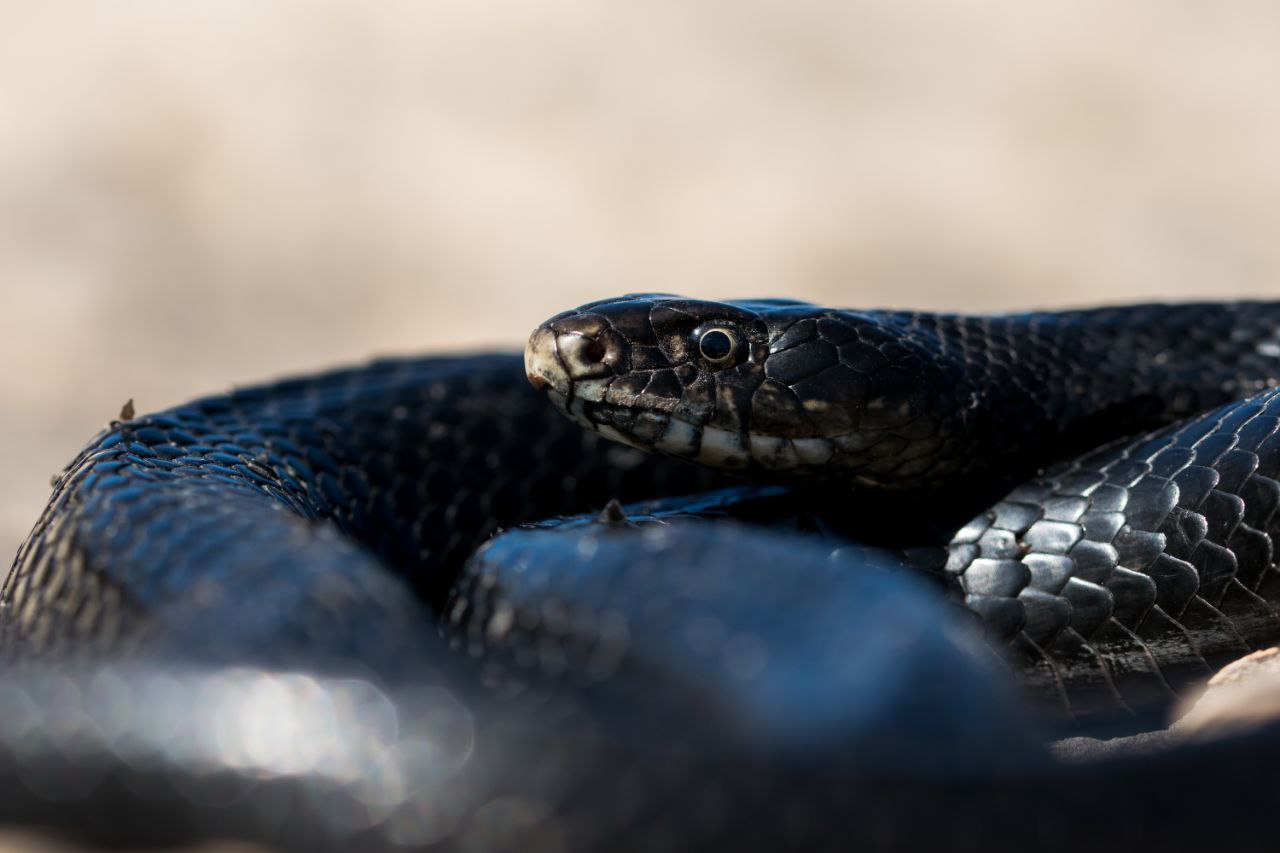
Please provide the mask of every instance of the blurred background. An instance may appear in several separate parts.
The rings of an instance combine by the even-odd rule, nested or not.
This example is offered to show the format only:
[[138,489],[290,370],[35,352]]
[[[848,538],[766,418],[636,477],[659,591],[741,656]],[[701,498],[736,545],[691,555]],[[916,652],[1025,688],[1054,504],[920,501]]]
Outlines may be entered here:
[[852,305],[981,310],[1133,300],[1280,294],[1280,5],[1262,0],[1207,3],[986,0],[809,0],[612,3],[608,0],[437,0],[423,2],[0,2],[0,552],[10,556],[46,501],[49,478],[131,397],[141,413],[232,386],[385,354],[518,345],[541,318],[586,300],[636,289],[704,296],[781,295]]

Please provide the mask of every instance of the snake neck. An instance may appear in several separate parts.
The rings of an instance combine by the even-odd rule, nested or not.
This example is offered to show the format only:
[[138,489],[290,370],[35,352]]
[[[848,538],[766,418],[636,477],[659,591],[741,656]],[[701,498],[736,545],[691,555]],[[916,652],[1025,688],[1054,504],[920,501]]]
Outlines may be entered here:
[[1033,470],[1098,444],[1173,421],[1276,386],[1280,371],[1280,303],[1234,303],[1132,306],[1057,313],[1030,313],[987,317],[920,313],[886,313],[882,322],[899,329],[904,338],[934,351],[954,383],[954,407],[942,416],[941,433],[962,437],[945,444],[931,471],[933,485],[985,483],[1002,489]]

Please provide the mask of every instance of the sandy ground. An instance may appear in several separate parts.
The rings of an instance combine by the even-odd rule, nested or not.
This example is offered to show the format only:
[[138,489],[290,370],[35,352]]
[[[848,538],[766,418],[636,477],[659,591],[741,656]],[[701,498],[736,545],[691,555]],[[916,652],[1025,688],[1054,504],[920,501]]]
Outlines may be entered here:
[[555,310],[606,294],[653,289],[709,296],[777,294],[850,304],[978,308],[1274,293],[1280,278],[1280,97],[1280,6],[1255,0],[1201,4],[939,0],[605,3],[589,0],[399,3],[0,2],[0,552],[12,553],[48,494],[48,478],[131,396],[143,412],[234,384],[384,354],[518,344],[535,323]]

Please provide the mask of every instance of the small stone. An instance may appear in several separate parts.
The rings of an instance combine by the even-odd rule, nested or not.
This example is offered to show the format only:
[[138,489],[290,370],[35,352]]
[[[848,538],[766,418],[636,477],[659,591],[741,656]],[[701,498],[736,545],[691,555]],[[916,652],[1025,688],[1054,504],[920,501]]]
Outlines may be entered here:
[[1234,733],[1242,733],[1280,720],[1280,648],[1273,647],[1255,652],[1226,666],[1211,679],[1202,694],[1188,706],[1172,728],[1184,737],[1199,740],[1211,739]]

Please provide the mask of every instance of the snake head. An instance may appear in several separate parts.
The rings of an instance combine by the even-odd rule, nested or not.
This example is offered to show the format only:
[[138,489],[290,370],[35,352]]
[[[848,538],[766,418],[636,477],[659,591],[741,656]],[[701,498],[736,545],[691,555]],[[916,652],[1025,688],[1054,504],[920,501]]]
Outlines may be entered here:
[[588,304],[552,317],[532,332],[524,359],[529,380],[572,420],[609,438],[639,448],[682,457],[726,471],[762,470],[783,474],[829,474],[838,470],[877,484],[892,484],[894,471],[929,451],[937,432],[927,395],[944,380],[930,375],[930,355],[907,337],[885,328],[889,315],[834,311],[802,302],[774,300],[724,302],[693,300],[665,294],[635,294]]
[[736,435],[751,393],[763,378],[763,363],[768,351],[768,326],[759,314],[743,304],[689,300],[665,294],[634,294],[593,303],[555,316],[535,330],[526,349],[526,373],[536,387],[545,388],[552,402],[573,420],[612,439],[647,450],[700,459],[718,467],[735,467],[736,449],[726,446],[721,453],[707,437],[709,429]]

